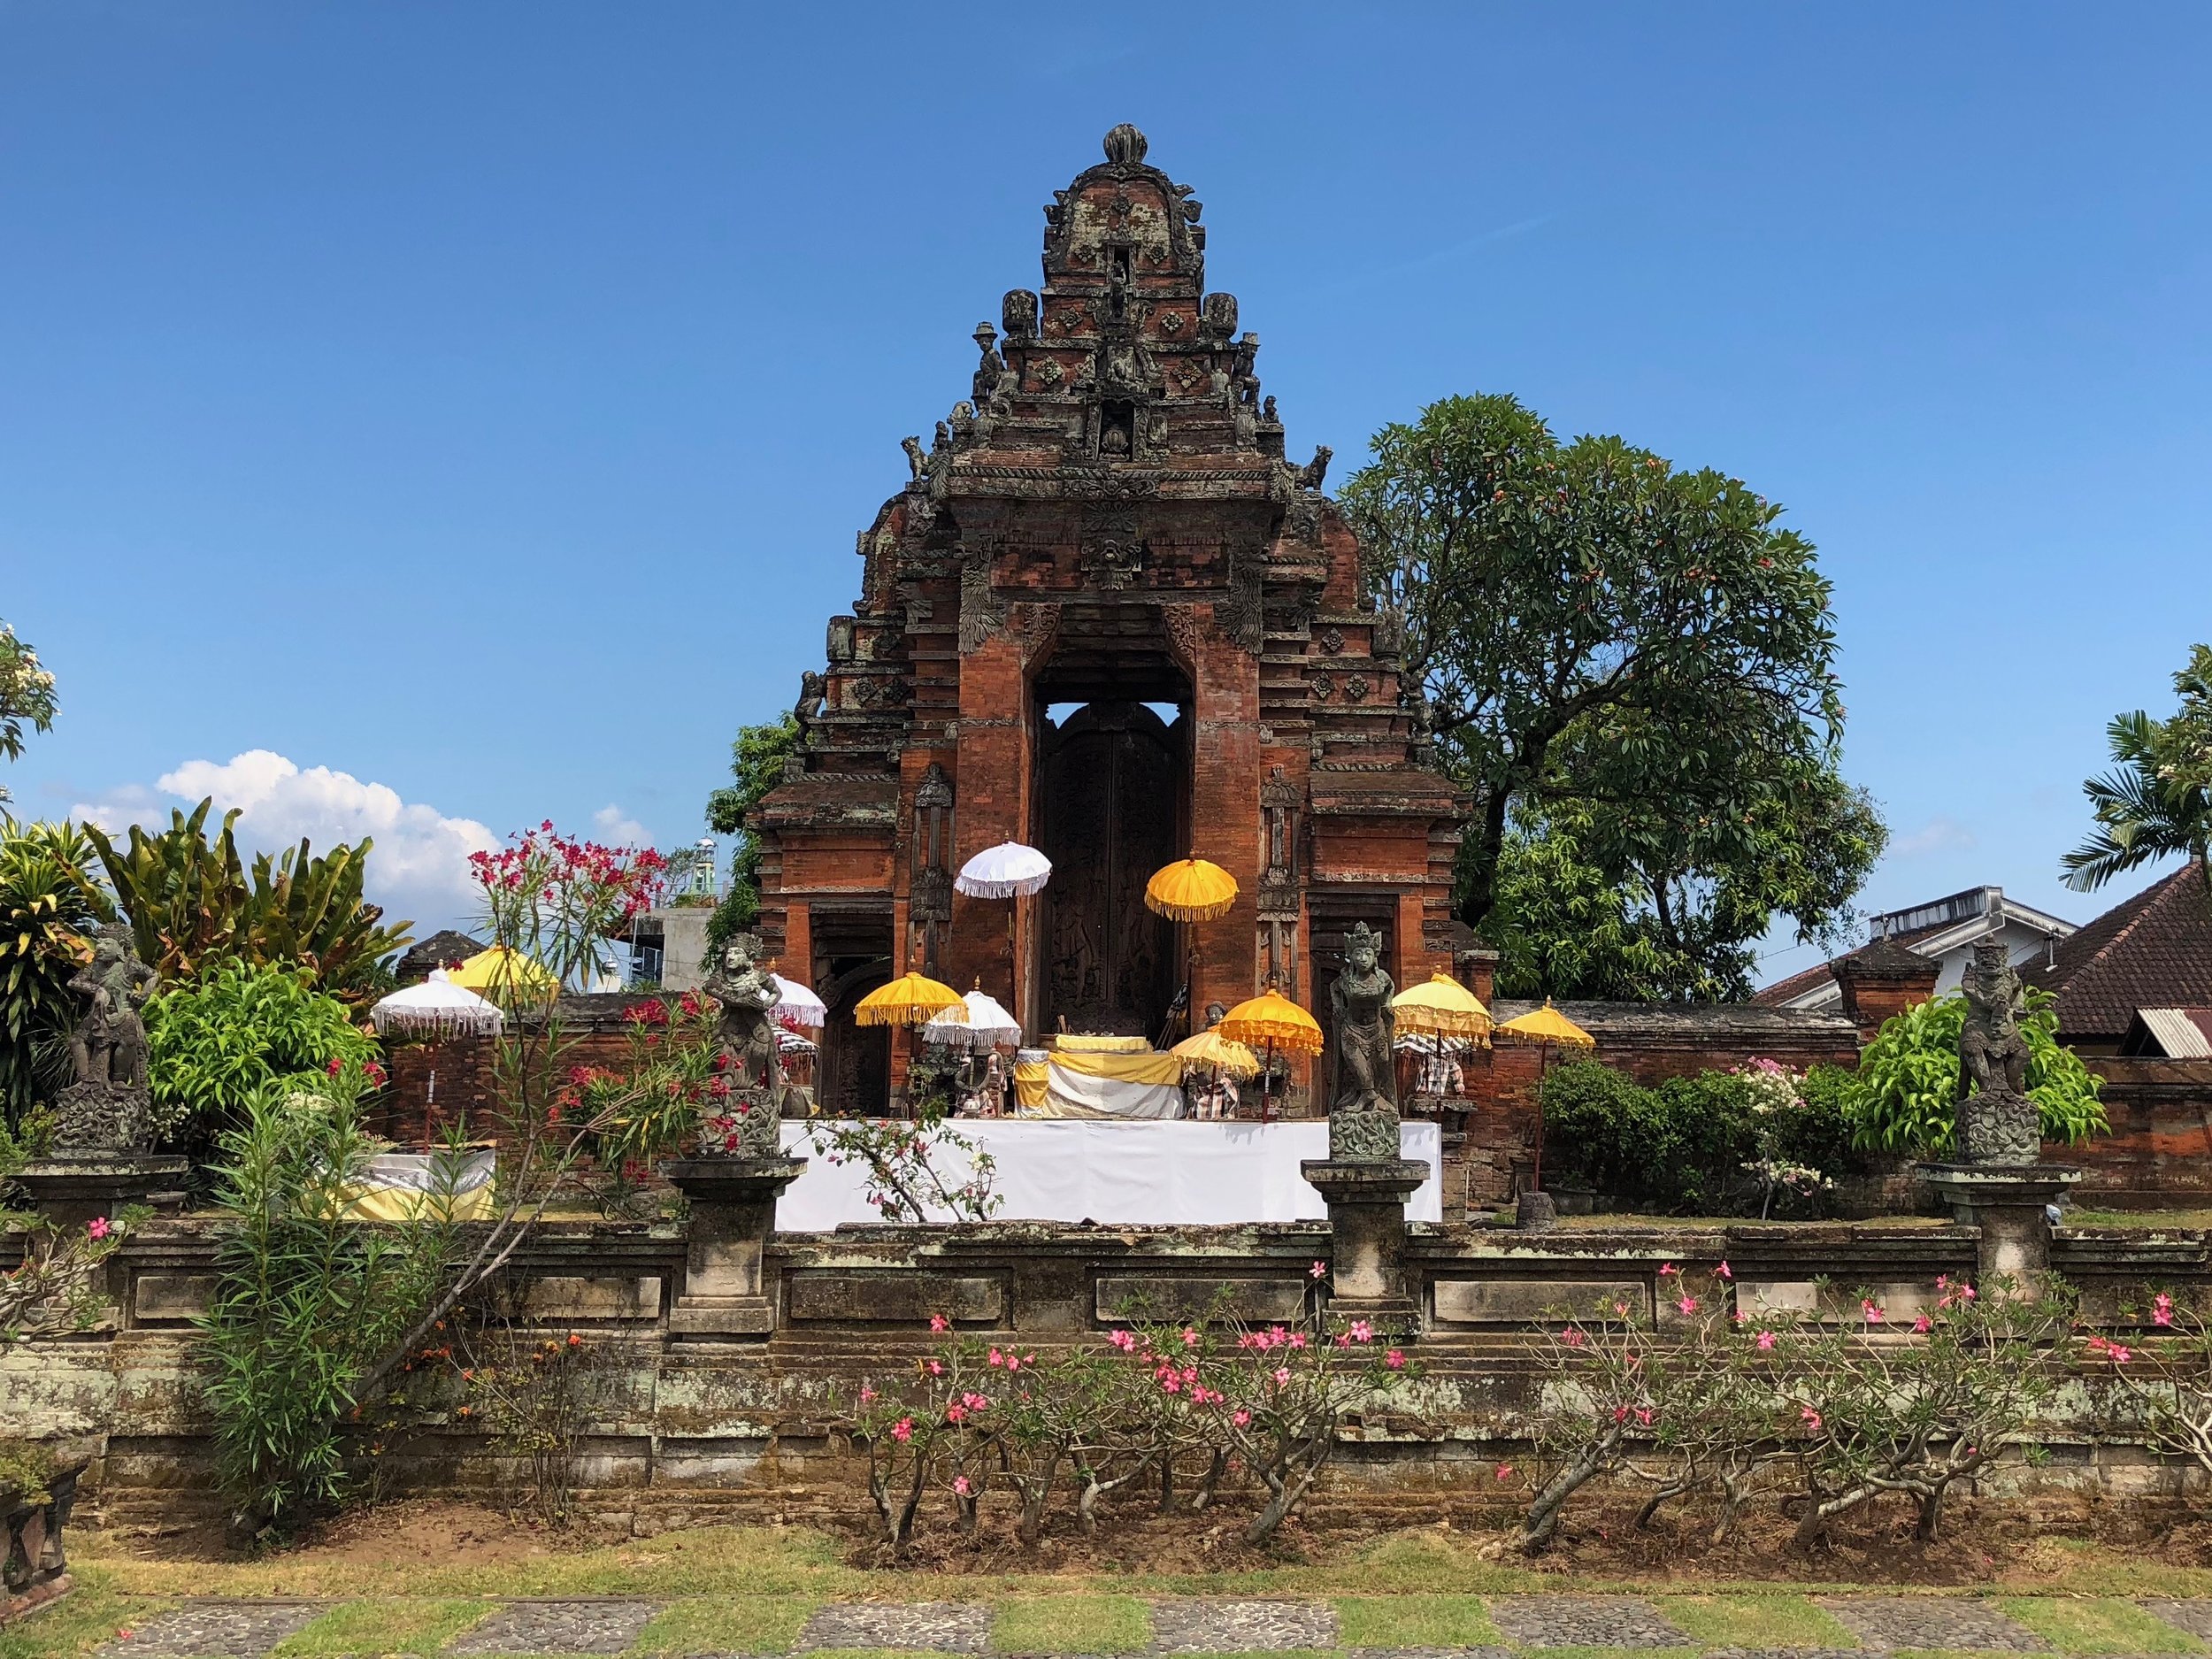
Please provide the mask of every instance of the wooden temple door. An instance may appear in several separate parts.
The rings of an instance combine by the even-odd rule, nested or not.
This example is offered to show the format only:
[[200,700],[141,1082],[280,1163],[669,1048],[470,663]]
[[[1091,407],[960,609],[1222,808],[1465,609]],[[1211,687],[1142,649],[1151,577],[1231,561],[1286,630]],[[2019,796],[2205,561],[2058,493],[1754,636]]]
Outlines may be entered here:
[[1157,1036],[1179,983],[1175,925],[1145,907],[1143,891],[1151,874],[1182,854],[1178,828],[1185,783],[1184,720],[1171,727],[1141,703],[1091,703],[1041,734],[1039,780],[1040,846],[1054,864],[1041,917],[1042,1003],[1038,1030],[1056,1032],[1064,1017],[1070,1031]]

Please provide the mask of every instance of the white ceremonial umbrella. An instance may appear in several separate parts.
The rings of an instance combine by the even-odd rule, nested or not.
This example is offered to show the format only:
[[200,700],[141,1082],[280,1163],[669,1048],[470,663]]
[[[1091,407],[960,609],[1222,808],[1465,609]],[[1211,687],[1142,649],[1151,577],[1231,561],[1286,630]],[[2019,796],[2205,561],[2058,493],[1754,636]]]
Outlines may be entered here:
[[1020,1025],[995,999],[978,989],[966,994],[964,999],[967,1017],[964,1024],[941,1015],[922,1028],[923,1041],[955,1048],[979,1051],[1018,1046],[1023,1035]]
[[1053,869],[1050,861],[1039,850],[1015,841],[1006,841],[979,853],[965,863],[953,882],[957,892],[972,897],[1002,899],[1037,894],[1046,886]]
[[818,1031],[826,1025],[827,1007],[811,989],[800,983],[777,973],[770,975],[779,990],[779,1000],[771,1011],[775,1018],[798,1027]]
[[423,983],[403,988],[380,1000],[372,1009],[372,1019],[376,1033],[446,1037],[463,1035],[484,1037],[499,1035],[503,1027],[503,1014],[497,1004],[461,986],[449,984],[444,970],[438,970]]

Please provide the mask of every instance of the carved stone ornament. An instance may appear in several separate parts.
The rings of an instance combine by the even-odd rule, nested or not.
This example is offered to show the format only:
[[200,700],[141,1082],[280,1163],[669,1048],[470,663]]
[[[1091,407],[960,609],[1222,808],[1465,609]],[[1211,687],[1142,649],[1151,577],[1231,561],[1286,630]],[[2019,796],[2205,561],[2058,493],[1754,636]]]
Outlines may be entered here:
[[1340,653],[1344,647],[1345,638],[1340,629],[1333,625],[1325,628],[1318,636],[1317,643],[1325,654],[1333,656]]
[[1037,334],[1041,303],[1039,295],[1031,289],[1017,288],[1006,292],[1002,299],[1002,327],[1010,340],[1033,338]]
[[1010,621],[1019,638],[1022,663],[1025,670],[1033,667],[1049,651],[1057,634],[1061,618],[1061,607],[1054,603],[1037,603],[1021,604],[1012,609]]
[[1310,683],[1311,698],[1317,703],[1325,703],[1332,695],[1334,688],[1332,678],[1325,673],[1312,675]]
[[2001,941],[1978,943],[1962,986],[1967,1005],[1960,1041],[1961,1093],[1956,1117],[1956,1161],[1968,1165],[2017,1166],[2038,1163],[2041,1148],[2039,1110],[2026,1093],[2027,1042],[2017,1023],[2021,984]]
[[1064,376],[1064,372],[1057,359],[1047,357],[1036,361],[1032,368],[1032,374],[1040,390],[1048,393],[1058,387]]
[[130,929],[119,922],[101,926],[94,936],[94,959],[71,977],[68,987],[84,1002],[70,1041],[74,1079],[56,1098],[53,1148],[61,1153],[111,1150],[142,1153],[153,1144],[152,1106],[148,1082],[148,1037],[140,1011],[154,987],[156,975],[136,955]]
[[758,960],[760,947],[757,935],[742,933],[733,936],[700,987],[718,1003],[717,1029],[721,1052],[728,1060],[717,1074],[726,1076],[737,1092],[732,1098],[732,1116],[738,1095],[757,1096],[756,1103],[772,1127],[780,1108],[781,1085],[771,1014],[781,995],[772,975]]
[[1344,701],[1348,703],[1358,703],[1364,701],[1371,688],[1371,683],[1364,675],[1355,673],[1346,677],[1341,683],[1341,689]]
[[953,891],[951,873],[946,870],[924,867],[914,872],[910,896],[910,916],[914,922],[948,923],[951,920]]
[[1185,319],[1180,312],[1170,311],[1164,313],[1158,320],[1158,328],[1163,334],[1171,337],[1179,334],[1185,325]]
[[1347,963],[1330,989],[1334,1038],[1326,1056],[1330,1105],[1330,1155],[1337,1161],[1395,1160],[1400,1155],[1394,1057],[1394,981],[1379,964],[1380,939],[1362,923],[1353,929],[1347,944]]
[[1168,637],[1171,653],[1179,666],[1187,673],[1195,673],[1200,645],[1200,626],[1194,605],[1187,604],[1165,604],[1159,607],[1164,629]]
[[987,545],[970,549],[962,558],[958,645],[963,656],[976,650],[1005,626],[1008,612],[1007,603],[996,595],[993,583],[993,555]]

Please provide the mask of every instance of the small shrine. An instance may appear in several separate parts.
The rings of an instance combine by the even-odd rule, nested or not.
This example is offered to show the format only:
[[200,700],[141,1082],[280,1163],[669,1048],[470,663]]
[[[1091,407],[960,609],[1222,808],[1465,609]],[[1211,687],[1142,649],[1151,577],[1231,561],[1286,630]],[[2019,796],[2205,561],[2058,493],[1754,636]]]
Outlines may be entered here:
[[[828,625],[826,667],[802,680],[802,749],[761,810],[764,949],[829,1004],[818,1078],[825,1106],[875,1111],[897,1090],[904,1055],[851,1018],[859,998],[910,967],[1000,998],[1033,1037],[1060,1031],[1141,1035],[1163,1045],[1194,1028],[1191,1011],[1272,987],[1329,1022],[1328,989],[1355,927],[1364,927],[1399,985],[1452,966],[1451,870],[1467,803],[1430,764],[1418,692],[1402,684],[1401,619],[1364,598],[1359,541],[1323,491],[1329,449],[1294,464],[1233,294],[1206,291],[1201,202],[1146,160],[1147,139],[1126,124],[1106,135],[1105,155],[1045,206],[1042,291],[1015,288],[976,330],[972,383],[927,441],[903,440],[910,478],[859,534],[860,597]],[[1237,879],[1237,903],[1219,919],[1179,924],[1146,909],[1142,890],[1154,871],[1187,855],[1213,861]],[[1007,902],[956,895],[952,876],[972,854],[1010,840],[1041,848],[1055,868],[1043,893]]]

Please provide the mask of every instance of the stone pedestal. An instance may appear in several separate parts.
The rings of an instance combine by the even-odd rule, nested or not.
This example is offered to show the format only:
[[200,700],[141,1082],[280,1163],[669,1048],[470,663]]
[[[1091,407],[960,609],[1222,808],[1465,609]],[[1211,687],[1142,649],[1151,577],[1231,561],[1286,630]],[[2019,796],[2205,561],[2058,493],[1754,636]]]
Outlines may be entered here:
[[2045,1206],[2057,1202],[2083,1175],[2078,1168],[2047,1164],[2008,1165],[1926,1164],[1917,1166],[1920,1176],[1951,1208],[1960,1224],[1978,1226],[1978,1277],[1983,1279],[2001,1277],[2015,1283],[2022,1294],[2032,1296],[2049,1269],[2051,1230]]
[[673,1161],[663,1166],[663,1174],[685,1194],[690,1207],[685,1282],[669,1317],[672,1336],[767,1336],[775,1330],[775,1309],[763,1279],[764,1251],[774,1229],[776,1202],[781,1193],[805,1168],[806,1160],[795,1158],[709,1156]]
[[1300,1164],[1303,1177],[1326,1201],[1332,1233],[1333,1273],[1329,1312],[1337,1318],[1366,1318],[1380,1335],[1402,1341],[1417,1337],[1421,1324],[1418,1306],[1408,1293],[1403,1269],[1406,1203],[1430,1174],[1429,1165],[1420,1161],[1394,1158],[1373,1161],[1308,1160]]
[[181,1186],[190,1169],[187,1157],[92,1150],[60,1154],[29,1163],[14,1176],[40,1213],[63,1228],[79,1228],[96,1217],[111,1218],[119,1210]]

